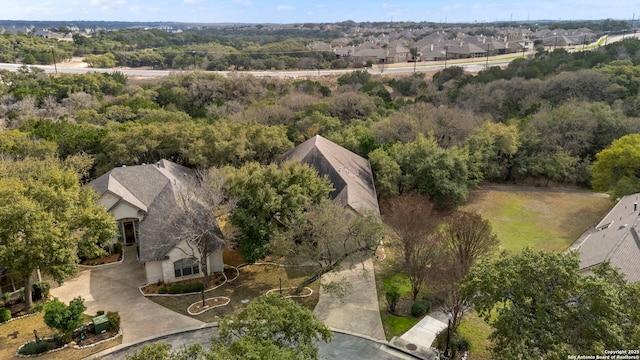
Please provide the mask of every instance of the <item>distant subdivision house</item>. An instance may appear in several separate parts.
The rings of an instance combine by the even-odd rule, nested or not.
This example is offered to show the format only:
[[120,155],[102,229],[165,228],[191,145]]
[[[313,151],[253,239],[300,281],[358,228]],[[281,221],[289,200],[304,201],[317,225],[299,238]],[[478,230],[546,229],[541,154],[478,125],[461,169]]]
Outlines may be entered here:
[[624,275],[628,282],[640,282],[640,238],[638,232],[640,228],[640,208],[638,204],[640,200],[640,193],[623,197],[607,215],[597,224],[595,228],[578,241],[570,250],[578,250],[580,255],[580,272],[589,273],[591,268],[605,261],[609,261],[612,266],[619,269]]
[[282,155],[276,162],[280,163],[291,160],[299,160],[313,168],[322,176],[327,176],[335,188],[330,194],[330,198],[357,213],[369,211],[379,215],[379,209],[372,170],[368,160],[326,139],[320,135],[316,135]]
[[[137,246],[138,258],[145,268],[147,283],[170,282],[201,276],[201,270],[198,262],[192,256],[199,257],[199,253],[194,254],[186,240],[180,240],[177,227],[173,227],[169,222],[179,221],[182,211],[178,197],[185,188],[192,185],[195,178],[193,170],[167,160],[161,160],[154,164],[116,167],[89,184],[100,194],[99,203],[103,205],[113,214],[118,225],[120,242],[127,246]],[[209,273],[223,271],[222,249],[226,246],[220,229],[216,227],[213,231],[214,235],[208,239],[207,247],[210,251],[207,258]]]

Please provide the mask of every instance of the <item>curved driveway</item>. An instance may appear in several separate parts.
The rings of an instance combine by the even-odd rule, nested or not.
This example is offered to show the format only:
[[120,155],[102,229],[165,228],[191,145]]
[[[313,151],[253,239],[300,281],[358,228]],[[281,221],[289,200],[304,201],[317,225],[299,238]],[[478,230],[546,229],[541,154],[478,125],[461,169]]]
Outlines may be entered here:
[[98,310],[119,312],[123,331],[123,345],[135,343],[141,340],[169,332],[190,329],[205,325],[201,321],[179,314],[161,306],[146,298],[139,293],[138,286],[145,284],[144,267],[137,261],[135,247],[125,247],[125,259],[122,263],[94,269],[81,271],[77,276],[64,282],[61,286],[50,290],[53,296],[66,303],[79,295],[83,298],[87,307],[86,313],[95,314]]

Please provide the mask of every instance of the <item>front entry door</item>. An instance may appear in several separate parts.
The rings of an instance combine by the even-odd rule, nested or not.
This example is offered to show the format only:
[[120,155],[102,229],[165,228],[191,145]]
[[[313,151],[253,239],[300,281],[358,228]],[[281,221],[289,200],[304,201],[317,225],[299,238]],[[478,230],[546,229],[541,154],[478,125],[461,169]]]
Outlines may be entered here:
[[135,233],[134,222],[130,221],[132,222],[124,222],[123,225],[124,229],[125,245],[129,246],[135,244]]

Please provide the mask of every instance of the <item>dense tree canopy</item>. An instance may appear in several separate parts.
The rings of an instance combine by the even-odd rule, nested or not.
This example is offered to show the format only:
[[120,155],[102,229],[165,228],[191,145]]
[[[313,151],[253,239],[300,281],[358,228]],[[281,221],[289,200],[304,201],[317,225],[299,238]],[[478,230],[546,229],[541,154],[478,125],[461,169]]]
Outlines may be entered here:
[[622,137],[611,144],[611,146],[605,149],[596,155],[596,160],[593,166],[593,190],[607,192],[614,196],[615,198],[640,191],[640,134],[631,134]]
[[239,168],[225,167],[224,172],[228,178],[226,188],[227,192],[230,196],[237,197],[237,205],[231,216],[231,221],[239,233],[240,251],[246,261],[253,262],[264,257],[268,252],[270,238],[282,228],[287,228],[302,215],[306,206],[319,203],[326,198],[333,188],[328,179],[319,177],[316,171],[308,166],[297,162],[286,162],[279,166],[273,165],[264,166],[257,163],[248,163]]
[[115,223],[111,214],[102,206],[97,204],[97,194],[90,188],[79,185],[80,172],[85,169],[78,169],[75,165],[81,163],[72,161],[63,162],[52,157],[41,160],[30,158],[23,160],[0,159],[0,261],[14,276],[25,279],[25,298],[28,309],[31,305],[31,275],[37,269],[59,282],[75,273],[79,255],[93,257],[104,253],[102,246],[114,238],[116,232]]
[[463,285],[463,293],[469,296],[475,308],[495,330],[491,336],[493,356],[502,359],[567,359],[568,355],[604,355],[605,350],[634,348],[640,341],[640,329],[637,325],[640,318],[640,285],[627,283],[621,274],[606,264],[594,268],[589,276],[578,274],[579,262],[577,253],[557,254],[527,250],[517,254],[506,254],[495,260],[483,262],[474,268]]
[[328,342],[332,337],[332,332],[316,318],[312,312],[291,300],[272,294],[262,296],[252,301],[236,315],[232,315],[224,318],[219,322],[219,335],[212,338],[210,349],[206,350],[199,344],[194,344],[188,348],[172,351],[167,344],[161,342],[143,346],[132,355],[126,355],[126,360],[269,360],[273,359],[290,360],[313,360],[318,359],[317,341],[323,341]]

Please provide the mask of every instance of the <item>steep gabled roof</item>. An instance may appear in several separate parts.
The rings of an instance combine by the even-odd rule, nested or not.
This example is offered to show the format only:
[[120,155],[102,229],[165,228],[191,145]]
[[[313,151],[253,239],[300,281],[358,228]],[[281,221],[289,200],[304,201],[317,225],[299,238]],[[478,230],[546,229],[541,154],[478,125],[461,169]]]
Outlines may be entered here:
[[279,163],[296,159],[316,169],[320,175],[327,175],[334,187],[334,191],[329,195],[333,200],[338,201],[345,206],[349,206],[356,211],[372,211],[378,214],[379,210],[372,171],[368,160],[316,134],[316,136],[302,143],[284,154],[278,159]]
[[[104,174],[90,184],[101,196],[107,191],[119,196],[121,200],[127,202],[145,212],[145,216],[139,224],[139,245],[139,261],[145,261],[162,260],[165,256],[177,243],[179,237],[174,227],[167,225],[167,221],[174,221],[180,217],[181,211],[177,196],[183,188],[190,186],[195,177],[193,170],[167,160],[161,160],[153,164],[117,167]],[[210,238],[209,248],[216,249],[224,247],[220,230],[215,228],[218,239]]]
[[612,266],[620,269],[628,281],[633,282],[640,281],[640,239],[637,232],[640,227],[640,194],[624,196],[596,227],[580,242],[571,249],[578,249],[580,256],[580,269],[584,270],[597,265],[608,260]]

